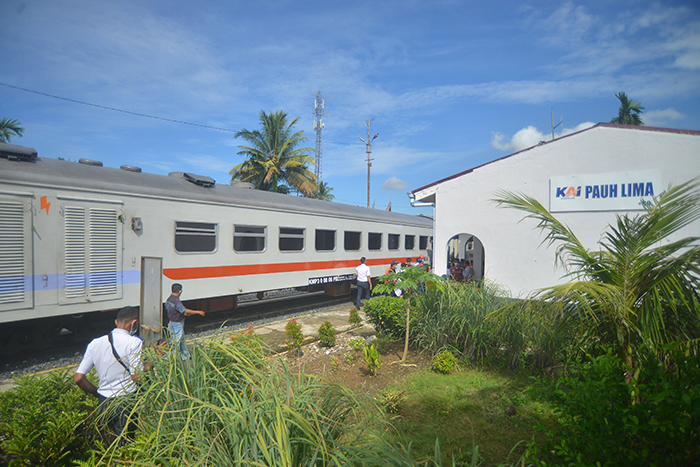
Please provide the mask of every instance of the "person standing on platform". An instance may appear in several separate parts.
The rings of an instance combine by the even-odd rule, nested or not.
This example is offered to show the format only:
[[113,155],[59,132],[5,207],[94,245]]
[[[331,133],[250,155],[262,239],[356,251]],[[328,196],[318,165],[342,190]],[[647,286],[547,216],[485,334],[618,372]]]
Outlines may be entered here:
[[357,280],[357,310],[361,309],[362,300],[362,296],[365,295],[367,299],[369,299],[372,288],[370,273],[370,268],[366,264],[366,258],[362,256],[361,260],[361,264],[356,268]]
[[206,312],[199,310],[192,310],[188,309],[181,303],[180,298],[182,291],[182,285],[178,283],[174,283],[171,287],[172,294],[168,298],[165,303],[165,307],[169,321],[168,327],[171,335],[171,341],[173,348],[177,345],[179,345],[182,360],[186,360],[191,358],[186,346],[184,335],[184,325],[185,317],[194,314],[204,316]]

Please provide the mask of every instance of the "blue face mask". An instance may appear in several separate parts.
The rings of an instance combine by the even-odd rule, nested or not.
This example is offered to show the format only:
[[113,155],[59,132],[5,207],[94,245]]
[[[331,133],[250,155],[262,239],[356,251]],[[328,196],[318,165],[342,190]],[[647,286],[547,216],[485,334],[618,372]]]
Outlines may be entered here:
[[134,330],[134,324],[138,323],[136,322],[138,321],[133,321],[135,322],[132,322],[131,328],[129,332],[131,336],[133,336],[137,333],[138,329],[138,325]]

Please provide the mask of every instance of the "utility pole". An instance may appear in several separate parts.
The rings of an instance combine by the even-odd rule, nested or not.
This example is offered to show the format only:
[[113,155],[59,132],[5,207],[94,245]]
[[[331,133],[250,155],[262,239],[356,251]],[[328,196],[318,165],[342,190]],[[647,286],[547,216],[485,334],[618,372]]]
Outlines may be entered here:
[[371,124],[374,119],[371,119],[364,122],[366,124],[368,133],[367,134],[367,140],[361,137],[360,136],[360,140],[366,144],[367,160],[367,207],[370,208],[370,169],[372,165],[371,160],[372,162],[371,153],[372,141],[378,137],[378,133],[371,137]]
[[552,140],[556,139],[555,138],[555,133],[554,135],[555,128],[563,124],[563,116],[560,116],[560,123],[559,123],[556,125],[554,125],[553,114],[553,108],[551,108],[551,114],[552,136]]
[[317,181],[319,185],[322,179],[322,146],[321,133],[325,125],[322,121],[322,117],[326,116],[325,107],[325,101],[320,90],[319,90],[314,101],[314,130],[316,134],[316,142],[315,173]]

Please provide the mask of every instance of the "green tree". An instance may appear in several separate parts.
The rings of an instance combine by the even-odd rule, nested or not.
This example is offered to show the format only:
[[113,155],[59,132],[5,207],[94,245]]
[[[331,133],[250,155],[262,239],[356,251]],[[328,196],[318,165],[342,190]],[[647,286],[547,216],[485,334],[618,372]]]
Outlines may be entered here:
[[700,218],[700,183],[697,178],[675,187],[671,186],[646,207],[644,214],[616,216],[616,224],[608,226],[597,250],[590,250],[583,246],[574,233],[551,214],[535,198],[501,190],[494,201],[500,206],[518,209],[528,213],[525,217],[538,221],[537,227],[546,234],[542,243],[550,246],[556,242],[556,261],[566,267],[570,282],[546,288],[536,293],[530,309],[535,320],[539,318],[544,322],[563,322],[563,329],[579,329],[579,338],[591,346],[601,343],[610,344],[616,349],[626,367],[628,380],[637,366],[638,352],[645,348],[660,355],[662,346],[675,340],[696,349],[700,343],[700,246],[697,237],[676,238],[678,231]]
[[22,137],[25,129],[19,125],[22,124],[17,120],[11,120],[5,117],[0,120],[0,142],[9,143],[12,137],[15,136]]
[[409,330],[411,303],[411,297],[422,288],[442,288],[443,280],[438,276],[429,272],[422,268],[417,266],[411,266],[406,268],[399,273],[391,273],[380,277],[376,279],[376,284],[372,290],[373,294],[393,293],[397,289],[401,289],[406,303],[406,320],[405,341],[404,350],[401,361],[405,361],[407,356],[409,337]]
[[627,95],[623,92],[619,92],[614,96],[619,99],[621,104],[618,112],[618,116],[612,119],[610,123],[630,125],[643,125],[643,122],[640,116],[643,110],[645,109],[640,102],[633,99],[629,99]]
[[251,182],[256,189],[268,191],[286,193],[291,189],[302,193],[307,196],[311,196],[316,189],[315,176],[308,168],[307,164],[314,165],[314,159],[308,153],[315,151],[311,147],[297,148],[302,142],[310,138],[303,136],[303,131],[293,132],[293,127],[299,118],[294,119],[288,124],[286,112],[280,111],[268,113],[261,111],[260,116],[261,129],[252,131],[244,129],[237,132],[233,137],[241,138],[250,143],[250,146],[240,145],[240,150],[237,154],[247,156],[246,160],[231,169],[232,181]]
[[336,197],[331,193],[334,189],[324,182],[322,180],[318,185],[317,189],[313,194],[313,198],[327,201],[331,201]]

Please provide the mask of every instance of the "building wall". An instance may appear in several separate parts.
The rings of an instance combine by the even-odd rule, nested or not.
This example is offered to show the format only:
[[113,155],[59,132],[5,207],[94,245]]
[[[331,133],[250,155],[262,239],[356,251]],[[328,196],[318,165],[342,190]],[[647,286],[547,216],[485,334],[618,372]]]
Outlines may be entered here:
[[[549,209],[550,177],[592,174],[606,174],[658,170],[662,187],[667,187],[669,183],[676,185],[700,175],[700,135],[624,128],[598,126],[532,148],[476,169],[472,172],[440,183],[436,188],[435,201],[435,220],[434,261],[436,273],[443,274],[446,269],[446,244],[452,236],[464,233],[474,235],[484,244],[486,278],[506,288],[515,296],[523,296],[534,290],[564,282],[563,276],[566,271],[561,267],[555,267],[555,246],[540,245],[545,236],[536,228],[537,222],[531,219],[524,219],[525,213],[516,209],[498,208],[492,200],[499,189],[520,192],[532,196]],[[575,212],[555,213],[555,217],[569,226],[586,247],[595,249],[607,225],[615,222],[615,212]],[[700,221],[696,221],[675,237],[700,236]]]

